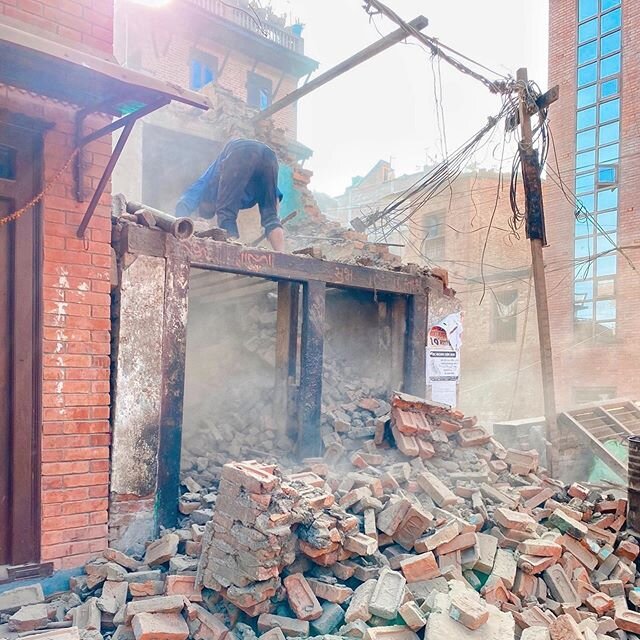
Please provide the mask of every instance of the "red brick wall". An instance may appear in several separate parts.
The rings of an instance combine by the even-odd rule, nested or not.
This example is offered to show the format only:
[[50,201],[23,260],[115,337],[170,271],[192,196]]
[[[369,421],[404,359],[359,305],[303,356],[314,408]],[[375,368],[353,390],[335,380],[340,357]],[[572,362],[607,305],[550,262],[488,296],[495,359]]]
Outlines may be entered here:
[[[78,567],[107,544],[107,524],[110,430],[109,425],[110,325],[110,195],[103,196],[86,234],[86,242],[77,238],[76,232],[87,205],[74,200],[72,172],[69,167],[46,194],[42,207],[44,243],[43,280],[43,417],[41,450],[42,456],[42,561],[54,561],[56,569]],[[74,109],[15,89],[0,86],[0,108],[44,120],[55,125],[44,136],[44,181],[51,180],[64,165],[73,150]],[[111,138],[107,137],[91,144],[85,154],[87,191],[94,188],[111,151]],[[89,120],[89,128],[100,126],[100,120]]]
[[20,20],[47,32],[55,34],[69,45],[80,44],[100,52],[111,54],[113,39],[113,0],[0,0],[0,14]]
[[[597,343],[593,340],[579,340],[573,332],[573,284],[574,224],[573,209],[553,183],[547,182],[545,190],[545,206],[550,247],[545,250],[545,262],[547,271],[558,406],[562,408],[573,404],[574,388],[614,387],[619,397],[640,398],[640,344],[637,339],[640,308],[640,252],[632,247],[626,251],[637,270],[633,269],[621,254],[617,255],[616,295],[617,301],[617,337],[613,343]],[[640,30],[640,2],[623,2],[623,66],[622,81],[621,158],[619,178],[618,246],[640,245],[640,229],[636,212],[640,180],[640,141],[638,137],[637,106],[640,102],[640,73],[636,61],[640,48],[637,37]],[[561,174],[573,190],[575,159],[577,0],[550,0],[549,85],[560,84],[560,100],[551,107],[551,123]]]

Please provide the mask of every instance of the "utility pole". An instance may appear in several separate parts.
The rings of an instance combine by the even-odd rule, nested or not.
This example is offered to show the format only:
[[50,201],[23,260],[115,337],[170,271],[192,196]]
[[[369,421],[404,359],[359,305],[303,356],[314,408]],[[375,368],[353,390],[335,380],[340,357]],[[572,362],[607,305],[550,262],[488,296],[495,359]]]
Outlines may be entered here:
[[544,213],[539,159],[537,152],[533,147],[533,139],[531,116],[538,109],[546,107],[558,97],[557,87],[542,96],[533,103],[528,90],[528,73],[526,67],[516,71],[519,90],[519,114],[521,137],[519,148],[525,194],[525,222],[526,234],[530,242],[538,328],[545,418],[546,422],[546,439],[547,465],[552,475],[555,465],[555,446],[558,435],[550,324],[546,280],[543,257],[543,248],[546,244]]

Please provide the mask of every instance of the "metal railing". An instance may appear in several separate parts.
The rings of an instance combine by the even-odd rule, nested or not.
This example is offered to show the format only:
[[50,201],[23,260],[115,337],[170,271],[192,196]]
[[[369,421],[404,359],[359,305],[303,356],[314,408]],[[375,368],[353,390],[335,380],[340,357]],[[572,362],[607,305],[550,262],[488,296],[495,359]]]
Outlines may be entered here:
[[273,24],[264,19],[259,19],[251,14],[250,10],[232,6],[233,0],[229,0],[224,3],[219,0],[186,0],[192,4],[238,25],[283,47],[301,54],[304,54],[304,42],[302,38],[283,28]]

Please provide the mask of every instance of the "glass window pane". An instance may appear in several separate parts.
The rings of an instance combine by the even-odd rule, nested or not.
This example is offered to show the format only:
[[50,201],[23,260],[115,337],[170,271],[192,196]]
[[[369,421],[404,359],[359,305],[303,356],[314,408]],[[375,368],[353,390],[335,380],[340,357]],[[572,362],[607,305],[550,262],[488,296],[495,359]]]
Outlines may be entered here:
[[597,215],[597,221],[602,230],[609,232],[611,231],[615,231],[617,227],[617,211],[608,211],[610,212],[602,213]]
[[599,127],[599,144],[604,145],[610,143],[617,142],[619,139],[619,134],[620,124],[618,120],[609,124],[604,125]]
[[592,63],[578,69],[578,86],[582,86],[593,83],[597,80],[597,63]]
[[596,251],[598,254],[609,251],[614,251],[616,246],[617,240],[617,233],[611,233],[607,235],[598,235],[596,242]]
[[592,237],[583,237],[585,238],[576,239],[575,244],[575,258],[583,258],[592,255]]
[[600,104],[599,109],[599,117],[600,123],[603,123],[618,119],[620,116],[620,100],[619,98]]
[[619,30],[606,36],[601,39],[601,51],[600,55],[605,56],[618,51],[621,49],[621,31]]
[[580,217],[576,218],[575,225],[575,236],[580,237],[589,235],[592,235],[595,227],[592,221],[588,218],[584,217],[584,213]]
[[595,60],[597,57],[597,40],[578,47],[578,64],[580,65]]
[[597,97],[597,85],[593,85],[588,87],[578,90],[577,97],[577,104],[578,108],[589,106],[596,103]]
[[601,34],[620,28],[621,24],[621,9],[617,9],[601,16]]
[[591,129],[577,134],[576,138],[576,142],[577,150],[581,151],[595,146],[595,129]]
[[578,13],[579,21],[581,21],[592,17],[598,13],[598,0],[579,0],[578,7]]
[[4,145],[0,145],[0,179],[7,180],[16,180],[16,149]]
[[581,304],[575,305],[574,310],[574,314],[576,319],[581,320],[591,320],[593,317],[593,313],[594,313],[592,304],[584,303],[586,304]]
[[613,79],[605,82],[601,84],[601,97],[605,98],[619,93],[619,79]]
[[607,58],[601,60],[600,67],[600,74],[601,78],[605,78],[619,73],[621,68],[621,57],[619,53],[614,55]]
[[596,284],[596,294],[598,298],[611,298],[615,296],[615,279],[606,279],[604,280],[598,280]]
[[619,145],[617,143],[609,146],[601,147],[598,151],[598,162],[602,164],[610,162],[617,162],[619,159]]
[[596,272],[598,276],[602,276],[613,275],[616,273],[616,257],[614,253],[609,255],[601,256],[596,259]]
[[608,189],[599,191],[597,195],[597,207],[598,211],[617,208],[618,202],[618,188]]
[[576,282],[588,280],[593,277],[593,268],[595,261],[583,261],[575,264],[574,270]]
[[576,177],[576,194],[578,195],[590,192],[594,190],[595,184],[595,177],[593,173],[590,173],[582,175]]
[[594,284],[593,280],[587,280],[585,281],[576,282],[574,288],[574,294],[577,300],[575,301],[585,301],[593,299],[594,288]]
[[576,170],[578,171],[586,169],[590,169],[594,168],[595,164],[595,151],[590,151],[578,154],[576,158]]
[[596,302],[596,320],[600,321],[613,320],[616,316],[616,301],[612,299],[608,300],[600,300]]
[[621,0],[601,0],[601,11],[606,11],[609,9],[619,6],[621,2]]
[[612,166],[600,166],[597,173],[598,175],[598,181],[601,185],[615,183],[617,179],[617,174],[616,167]]
[[578,40],[579,44],[583,43],[595,38],[597,35],[598,23],[597,19],[593,19],[580,25],[578,31]]
[[577,129],[581,130],[586,128],[595,126],[596,122],[596,112],[595,107],[590,107],[590,108],[577,112]]

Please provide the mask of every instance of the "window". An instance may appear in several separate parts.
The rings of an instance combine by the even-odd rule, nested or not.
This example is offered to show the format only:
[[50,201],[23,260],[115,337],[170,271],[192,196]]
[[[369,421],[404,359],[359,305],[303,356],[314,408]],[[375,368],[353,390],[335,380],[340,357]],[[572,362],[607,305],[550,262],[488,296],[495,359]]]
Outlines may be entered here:
[[573,389],[573,398],[574,404],[586,404],[605,401],[616,398],[616,387],[577,387]]
[[579,111],[577,115],[577,129],[580,130],[587,128],[592,127],[596,125],[596,107],[590,107],[590,108]]
[[578,42],[583,43],[593,39],[597,37],[598,25],[597,19],[593,19],[580,25],[578,35]]
[[578,86],[582,86],[590,84],[597,80],[597,63],[592,63],[578,69]]
[[617,182],[617,167],[613,165],[607,166],[599,166],[597,174],[597,187],[615,186]]
[[445,248],[445,212],[439,212],[426,214],[423,219],[423,224],[424,238],[421,249],[424,254],[431,260],[436,261],[440,260],[444,258]]
[[616,335],[616,314],[615,279],[617,271],[617,219],[621,123],[620,78],[622,61],[621,0],[578,0],[577,88],[575,190],[581,204],[574,228],[574,257],[576,261],[574,271],[574,336],[576,340],[609,340]]
[[600,65],[600,77],[604,79],[616,74],[620,73],[621,69],[621,58],[620,54],[615,54],[607,58],[602,59]]
[[189,85],[192,90],[199,90],[205,86],[215,81],[217,77],[218,69],[218,62],[216,57],[202,52],[195,52],[192,56],[189,63],[190,77],[190,83]]
[[591,18],[597,15],[598,11],[598,0],[579,0],[579,20],[582,21],[586,19]]
[[593,85],[579,90],[577,96],[577,104],[578,108],[586,107],[595,104],[597,100],[597,85]]
[[515,342],[517,335],[517,304],[518,294],[517,290],[504,291],[496,294],[494,300],[494,307],[492,333],[493,342]]
[[16,151],[14,148],[4,145],[0,145],[0,179],[9,180],[16,180]]
[[247,103],[249,106],[263,110],[270,106],[272,101],[272,81],[269,79],[249,71],[247,81]]

